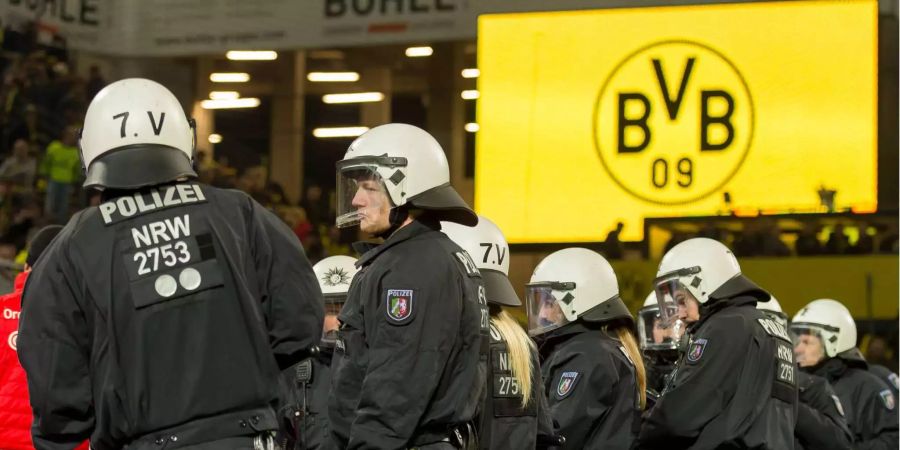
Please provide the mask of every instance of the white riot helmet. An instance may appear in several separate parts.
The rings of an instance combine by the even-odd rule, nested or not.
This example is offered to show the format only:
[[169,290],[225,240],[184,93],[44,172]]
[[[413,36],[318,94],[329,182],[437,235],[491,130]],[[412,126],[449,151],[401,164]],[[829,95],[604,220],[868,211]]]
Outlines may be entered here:
[[593,251],[582,248],[568,248],[552,253],[541,261],[535,269],[530,282],[526,286],[526,300],[529,319],[529,333],[534,337],[575,321],[579,318],[592,322],[604,322],[616,319],[624,319],[633,323],[632,316],[620,298],[617,280],[612,267],[604,257]]
[[663,256],[659,266],[655,283],[655,288],[662,318],[665,323],[671,323],[677,318],[672,315],[677,309],[677,305],[682,304],[686,301],[686,297],[679,293],[688,292],[702,305],[713,299],[731,298],[740,294],[746,294],[756,297],[758,301],[767,301],[770,295],[743,275],[736,257],[726,246],[715,240],[706,238],[692,238],[676,245]]
[[684,334],[686,326],[682,320],[676,320],[669,325],[662,322],[659,312],[659,305],[655,291],[651,291],[646,298],[637,316],[637,326],[640,348],[645,352],[674,351],[678,349],[681,338]]
[[86,172],[85,187],[134,189],[197,176],[192,166],[196,138],[193,120],[189,120],[176,97],[163,85],[147,79],[131,78],[115,82],[107,86],[96,95],[89,105],[79,143],[83,167]]
[[340,255],[325,258],[314,265],[313,270],[319,282],[320,288],[326,300],[330,297],[341,303],[345,301],[352,279],[358,270],[355,264],[357,260],[352,257]]
[[469,227],[450,222],[441,222],[442,231],[452,240],[468,253],[481,273],[484,283],[488,302],[505,306],[520,306],[521,302],[508,278],[509,266],[509,247],[504,236],[498,227],[488,219],[479,215],[476,227]]
[[[337,316],[346,300],[351,282],[358,270],[355,264],[357,260],[351,257],[342,255],[329,257],[320,261],[313,266],[313,270],[317,279],[324,298],[326,317],[326,326],[329,315]],[[337,337],[337,329],[331,330],[323,329],[322,343],[326,345],[333,345]]]
[[[341,227],[357,226],[364,211],[359,211],[353,204],[354,198],[359,195],[378,196],[368,203],[376,207],[381,206],[379,194],[386,193],[392,208],[408,205],[424,210],[436,211],[441,219],[471,226],[477,224],[477,216],[459,195],[450,184],[449,168],[445,154],[438,142],[424,130],[408,124],[392,123],[373,128],[356,139],[350,146],[343,159],[337,163],[337,209],[336,226]],[[377,182],[370,185],[360,185],[363,180]]]
[[775,320],[787,330],[789,326],[788,316],[782,310],[780,303],[773,295],[768,302],[761,302],[757,303],[757,309],[763,311],[766,315]]
[[855,349],[857,337],[856,325],[850,312],[845,306],[836,300],[828,299],[819,299],[810,303],[800,310],[793,318],[790,328],[793,335],[810,334],[818,336],[821,340],[827,357],[832,358],[846,351]]

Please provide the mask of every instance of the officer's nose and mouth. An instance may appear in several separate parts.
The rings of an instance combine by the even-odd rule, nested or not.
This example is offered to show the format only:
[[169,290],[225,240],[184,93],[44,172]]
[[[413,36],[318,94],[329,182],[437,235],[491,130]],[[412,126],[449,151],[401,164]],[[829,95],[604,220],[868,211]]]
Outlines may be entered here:
[[552,299],[543,299],[541,302],[541,306],[539,314],[540,326],[548,326],[555,325],[561,322],[561,317],[562,313],[556,302]]

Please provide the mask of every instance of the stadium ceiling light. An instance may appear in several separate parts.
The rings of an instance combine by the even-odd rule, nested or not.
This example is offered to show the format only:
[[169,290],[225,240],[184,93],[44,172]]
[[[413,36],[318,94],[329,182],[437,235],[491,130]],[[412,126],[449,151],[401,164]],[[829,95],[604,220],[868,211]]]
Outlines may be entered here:
[[384,100],[384,94],[380,92],[362,92],[360,93],[352,93],[330,94],[323,95],[322,99],[324,103],[329,104],[360,103],[367,102],[378,102]]
[[222,136],[219,134],[215,133],[208,135],[208,139],[209,143],[216,144],[220,143],[222,140]]
[[249,98],[226,99],[216,100],[203,100],[201,103],[201,107],[205,109],[223,109],[246,108],[253,108],[259,106],[260,102],[259,98],[254,98]]
[[227,83],[234,83],[247,82],[251,79],[249,73],[237,72],[235,73],[214,73],[210,74],[210,81],[214,82]]
[[480,70],[477,68],[466,68],[461,71],[461,74],[463,78],[471,79],[474,78],[478,78],[480,75]]
[[479,98],[481,93],[477,90],[465,90],[461,92],[461,97],[466,100],[474,100]]
[[311,82],[355,82],[359,80],[360,76],[358,72],[309,72],[306,78]]
[[479,123],[471,122],[470,123],[466,123],[464,127],[467,132],[472,133],[478,132],[480,129]]
[[405,50],[406,57],[427,57],[432,55],[433,51],[432,47],[428,46],[420,46],[416,47],[410,47]]
[[210,91],[209,98],[213,100],[222,100],[235,99],[239,98],[239,93],[236,91]]
[[269,61],[277,59],[277,52],[270,50],[257,50],[253,51],[243,50],[233,50],[227,52],[226,55],[227,59],[237,61]]
[[356,137],[364,133],[369,130],[369,127],[361,126],[357,126],[355,127],[329,127],[315,128],[313,131],[313,135],[318,138],[328,138],[351,137]]

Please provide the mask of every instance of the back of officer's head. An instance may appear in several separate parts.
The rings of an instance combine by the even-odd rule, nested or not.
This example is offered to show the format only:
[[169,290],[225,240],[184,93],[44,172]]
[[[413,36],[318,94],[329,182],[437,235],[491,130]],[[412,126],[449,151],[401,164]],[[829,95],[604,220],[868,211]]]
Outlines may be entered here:
[[193,121],[189,120],[177,99],[169,90],[160,84],[146,79],[133,78],[117,81],[107,86],[96,95],[89,105],[79,143],[82,164],[87,176],[83,186],[104,189],[136,189],[196,177],[192,166],[195,144],[195,132]]

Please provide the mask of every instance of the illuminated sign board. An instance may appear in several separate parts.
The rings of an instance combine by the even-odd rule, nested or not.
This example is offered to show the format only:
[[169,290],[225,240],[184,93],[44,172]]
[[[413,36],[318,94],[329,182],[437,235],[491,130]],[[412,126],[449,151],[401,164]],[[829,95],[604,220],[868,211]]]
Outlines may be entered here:
[[619,220],[625,223],[622,239],[641,239],[643,217],[712,215],[726,211],[725,192],[734,207],[779,212],[813,210],[820,204],[818,189],[837,190],[837,206],[871,210],[876,207],[877,5],[875,1],[824,2],[802,1],[488,15],[479,18],[479,126],[476,143],[476,209],[499,224],[511,243],[601,241]]

